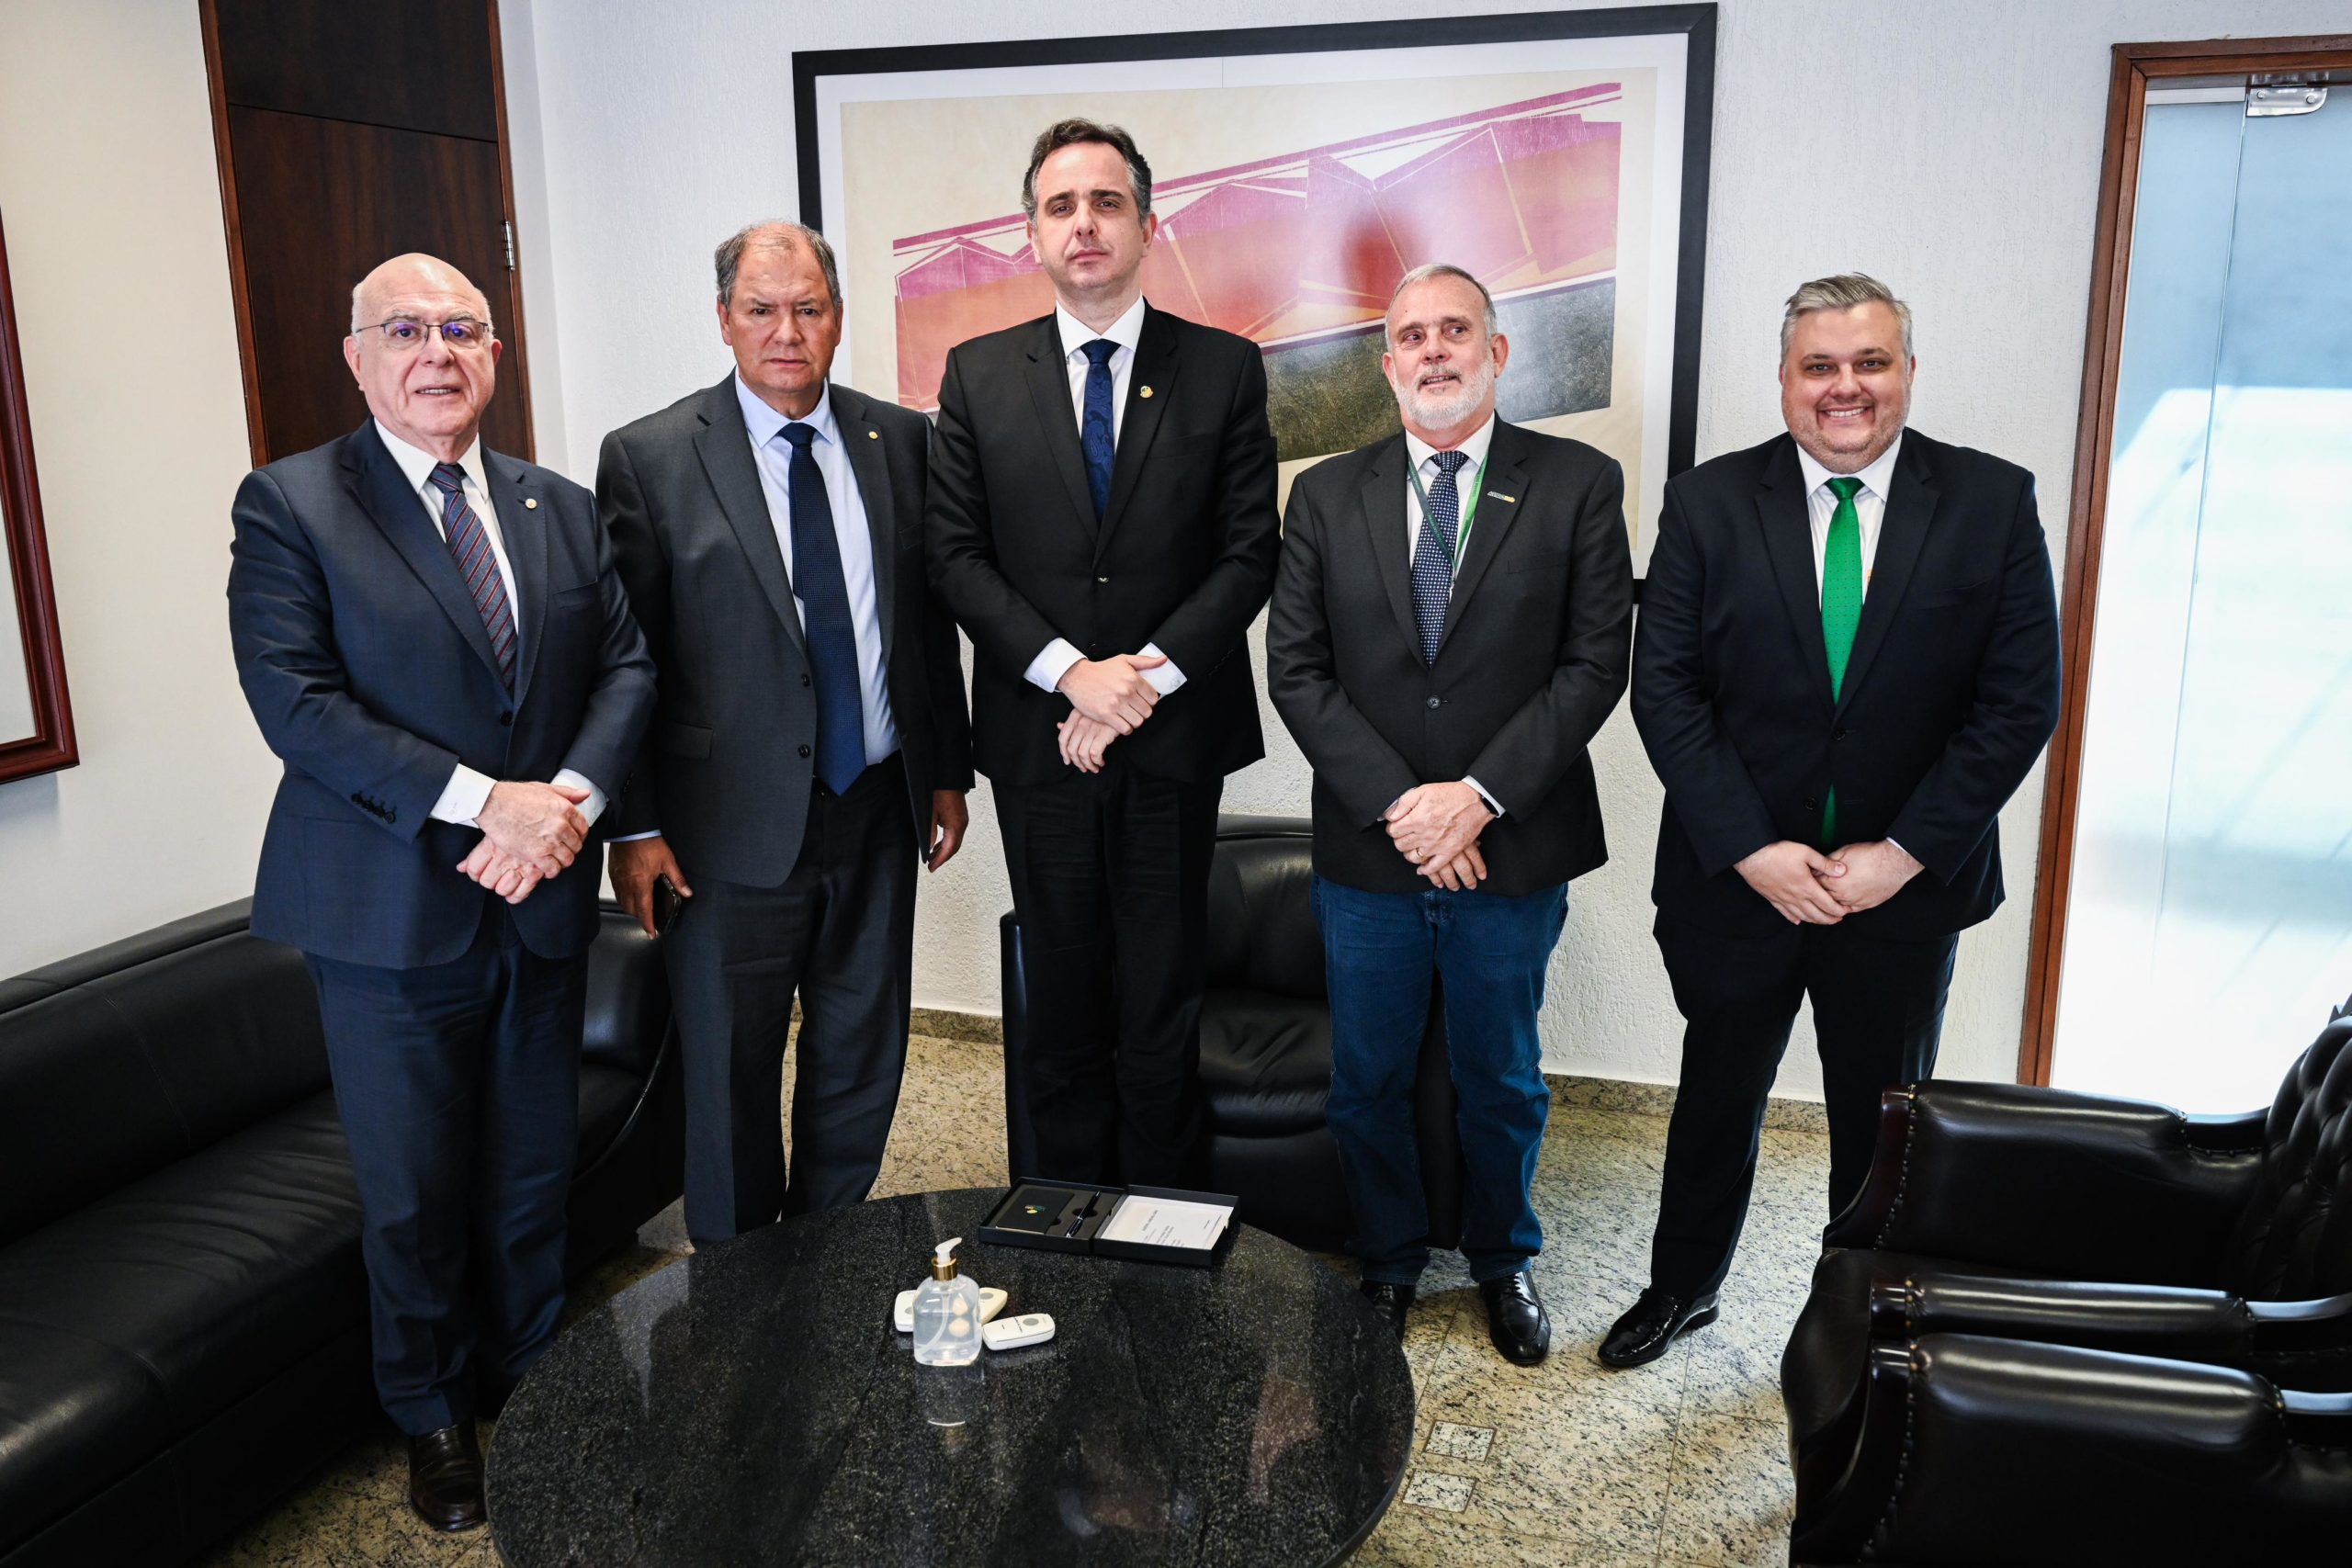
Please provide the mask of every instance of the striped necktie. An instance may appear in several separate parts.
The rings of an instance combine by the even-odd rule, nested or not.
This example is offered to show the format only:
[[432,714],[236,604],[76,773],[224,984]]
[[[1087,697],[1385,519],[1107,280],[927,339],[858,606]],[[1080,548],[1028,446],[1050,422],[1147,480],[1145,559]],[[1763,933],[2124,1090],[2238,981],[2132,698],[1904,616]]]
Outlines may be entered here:
[[509,596],[485,529],[463,492],[464,470],[458,463],[436,463],[428,480],[442,494],[445,540],[484,625],[502,677],[509,691],[513,689],[515,644],[515,627]]

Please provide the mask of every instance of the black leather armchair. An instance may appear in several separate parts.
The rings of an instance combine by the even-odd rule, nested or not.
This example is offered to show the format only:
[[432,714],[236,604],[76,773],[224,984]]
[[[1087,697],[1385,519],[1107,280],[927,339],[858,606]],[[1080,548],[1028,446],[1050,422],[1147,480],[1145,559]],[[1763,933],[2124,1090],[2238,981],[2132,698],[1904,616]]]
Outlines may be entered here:
[[[1321,942],[1311,903],[1311,833],[1304,819],[1227,815],[1220,821],[1209,890],[1208,987],[1203,1011],[1199,1080],[1206,1104],[1203,1180],[1208,1189],[1238,1196],[1241,1219],[1305,1247],[1337,1250],[1349,1233],[1350,1216],[1335,1146],[1324,1118],[1332,1055]],[[1416,1090],[1417,1124],[1433,1247],[1458,1244],[1463,1170],[1441,998],[1433,994]],[[1036,1173],[1034,1141],[1022,1089],[1027,1030],[1019,924],[1009,911],[1001,924],[1009,1170],[1015,1177]]]
[[[1781,1367],[1799,1486],[1797,1533],[1820,1562],[1853,1562],[1855,1502],[1900,1483],[1915,1516],[1942,1503],[1919,1504],[1919,1488],[1981,1487],[1994,1472],[2023,1475],[2044,1436],[2112,1450],[2129,1471],[2132,1443],[2152,1443],[2136,1401],[2183,1423],[2181,1440],[2205,1443],[2217,1467],[2198,1484],[2248,1507],[2274,1508],[2281,1542],[2297,1540],[2298,1518],[2352,1518],[2352,1455],[2334,1466],[2295,1446],[2261,1450],[2260,1464],[2301,1480],[2277,1498],[2231,1480],[2255,1450],[2195,1423],[2252,1397],[2314,1441],[2352,1442],[2352,1420],[2326,1416],[2330,1397],[2352,1390],[2352,1210],[2336,1200],[2352,1181],[2352,1018],[2338,1018],[2297,1061],[2269,1111],[2225,1118],[2189,1117],[2159,1105],[2008,1086],[1928,1082],[1887,1093],[1878,1157],[1861,1195],[1835,1223]],[[1917,1465],[1916,1432],[1893,1416],[1935,1395],[1938,1374],[1920,1347],[1944,1346],[1951,1400],[1983,1399],[1984,1422],[1951,1426],[1938,1464]],[[2017,1539],[1984,1561],[2023,1562],[2024,1539],[2046,1540],[2025,1489],[2011,1503],[1980,1489],[1976,1504],[2007,1514]],[[2192,1561],[2188,1547],[2141,1557],[2112,1544],[2102,1555],[2138,1562]],[[2165,1540],[2206,1540],[2185,1514]],[[2098,1490],[2076,1485],[2070,1506],[2082,1511]],[[2223,1558],[2253,1562],[2244,1536]],[[1880,1539],[1872,1559],[1902,1555]],[[2047,1451],[2064,1474],[2064,1442]]]
[[[240,902],[0,983],[0,1566],[175,1562],[192,1556],[292,1486],[378,1415],[371,1378],[357,1201],[333,1098],[312,986],[299,953],[251,937]],[[666,982],[656,945],[609,907],[593,952],[580,1093],[581,1150],[570,1201],[569,1258],[574,1274],[622,1244],[682,1190],[683,1111]]]

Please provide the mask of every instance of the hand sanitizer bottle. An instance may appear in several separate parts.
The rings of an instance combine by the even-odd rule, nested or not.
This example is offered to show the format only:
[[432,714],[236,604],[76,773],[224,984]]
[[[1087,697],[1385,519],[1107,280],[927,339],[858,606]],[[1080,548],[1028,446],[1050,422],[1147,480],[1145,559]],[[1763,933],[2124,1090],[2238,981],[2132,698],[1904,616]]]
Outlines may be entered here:
[[930,1278],[918,1287],[912,1307],[914,1357],[921,1364],[959,1366],[976,1361],[981,1350],[980,1292],[976,1282],[960,1275],[953,1254],[962,1238],[952,1238],[936,1247]]

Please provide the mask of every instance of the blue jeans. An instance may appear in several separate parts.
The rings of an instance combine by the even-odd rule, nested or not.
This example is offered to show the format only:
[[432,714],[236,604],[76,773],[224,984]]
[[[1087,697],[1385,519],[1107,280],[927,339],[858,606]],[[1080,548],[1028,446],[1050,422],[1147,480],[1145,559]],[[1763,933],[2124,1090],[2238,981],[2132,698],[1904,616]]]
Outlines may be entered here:
[[1333,1073],[1328,1111],[1354,1216],[1349,1250],[1362,1261],[1365,1280],[1412,1284],[1426,1266],[1428,1221],[1414,1122],[1413,1090],[1434,977],[1441,984],[1460,1137],[1467,1168],[1462,1247],[1475,1280],[1483,1282],[1516,1274],[1541,1250],[1542,1231],[1528,1195],[1549,1108],[1536,1024],[1549,960],[1566,921],[1566,885],[1516,897],[1436,889],[1407,895],[1362,891],[1317,877],[1314,884],[1315,906],[1324,942],[1332,1024]]

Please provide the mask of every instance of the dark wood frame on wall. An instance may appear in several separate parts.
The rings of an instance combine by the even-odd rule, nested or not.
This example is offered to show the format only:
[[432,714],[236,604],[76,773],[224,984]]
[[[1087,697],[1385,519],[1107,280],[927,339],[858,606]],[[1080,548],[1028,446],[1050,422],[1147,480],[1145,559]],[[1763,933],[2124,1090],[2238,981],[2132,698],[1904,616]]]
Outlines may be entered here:
[[74,766],[79,760],[67,688],[62,646],[48,557],[5,243],[0,234],[0,554],[7,563],[21,637],[24,668],[33,712],[34,730],[30,736],[0,736],[0,783]]
[[2021,1083],[2050,1082],[2071,878],[2109,464],[2143,120],[2150,84],[2183,78],[2239,75],[2303,81],[2315,72],[2352,80],[2352,34],[2272,39],[2238,39],[2117,44],[2113,52],[2062,597],[2064,673],[2062,716],[2050,744],[2018,1077]]

